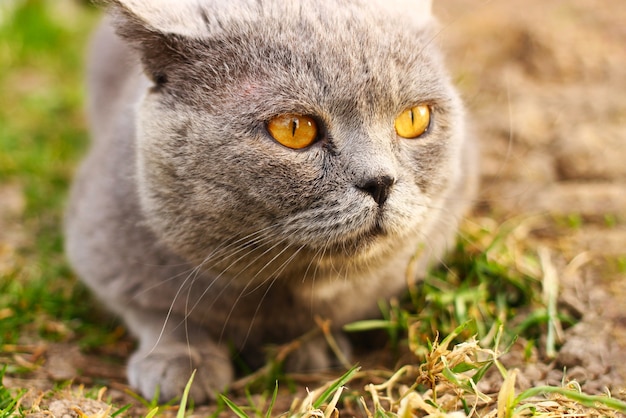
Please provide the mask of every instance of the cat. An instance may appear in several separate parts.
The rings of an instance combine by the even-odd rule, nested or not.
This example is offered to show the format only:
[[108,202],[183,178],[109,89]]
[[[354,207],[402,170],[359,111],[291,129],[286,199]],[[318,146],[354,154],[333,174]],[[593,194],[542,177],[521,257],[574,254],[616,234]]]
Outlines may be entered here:
[[[75,178],[66,215],[66,252],[75,271],[109,309],[121,317],[140,344],[128,363],[129,384],[149,399],[158,388],[162,401],[181,395],[193,369],[198,369],[190,394],[196,402],[208,402],[233,381],[232,350],[254,366],[262,365],[264,346],[288,342],[314,328],[316,316],[328,319],[341,346],[350,351],[341,330],[348,322],[377,316],[377,300],[400,294],[407,287],[406,268],[415,259],[413,282],[454,242],[457,227],[475,195],[477,172],[477,146],[466,131],[463,105],[447,74],[435,44],[436,28],[428,0],[231,0],[106,0],[109,13],[93,37],[88,69],[88,113],[93,142]],[[331,367],[334,360],[321,336],[305,343],[286,363],[291,370],[310,370]]]

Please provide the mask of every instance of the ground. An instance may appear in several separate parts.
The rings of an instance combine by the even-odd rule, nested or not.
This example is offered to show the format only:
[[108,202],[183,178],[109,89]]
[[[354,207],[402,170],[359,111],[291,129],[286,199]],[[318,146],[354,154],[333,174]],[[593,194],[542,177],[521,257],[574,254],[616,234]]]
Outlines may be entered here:
[[[626,25],[626,7],[616,7],[616,0],[490,1],[445,0],[434,3],[441,25],[433,41],[440,43],[447,58],[453,79],[465,99],[470,127],[481,143],[482,192],[469,222],[480,223],[486,218],[515,224],[529,246],[542,255],[544,274],[552,267],[559,283],[560,305],[579,316],[580,322],[563,333],[564,344],[555,360],[539,359],[530,365],[514,352],[506,362],[519,368],[518,385],[558,384],[566,367],[568,377],[581,382],[585,391],[598,394],[608,387],[616,397],[626,398],[626,209]],[[5,376],[6,386],[47,390],[56,382],[70,380],[91,387],[105,381],[110,397],[121,405],[133,401],[125,393],[123,365],[106,361],[111,358],[125,358],[132,344],[124,337],[97,354],[85,353],[71,337],[60,343],[45,342],[32,336],[16,345],[3,345],[3,357],[22,365],[39,364],[33,373]],[[29,226],[19,222],[28,208],[27,197],[18,176],[0,180],[0,276],[14,268],[20,248],[30,246]],[[68,411],[72,400],[65,397],[37,401],[51,410]],[[0,321],[13,313],[0,306]],[[31,74],[35,88],[43,82]],[[86,412],[90,405],[81,404]]]
[[[626,100],[618,92],[626,89],[626,28],[622,23],[626,17],[626,10],[609,1],[594,2],[576,1],[526,1],[522,6],[513,2],[491,1],[471,5],[460,0],[439,3],[438,13],[443,23],[441,37],[456,79],[468,103],[470,118],[482,145],[483,203],[478,212],[496,214],[501,220],[513,217],[529,220],[529,237],[536,245],[548,247],[557,262],[562,289],[580,302],[584,319],[566,344],[569,368],[584,364],[591,378],[600,378],[610,367],[623,383],[626,377],[626,279],[623,264],[626,250]],[[595,373],[585,359],[596,358],[590,353],[609,349],[612,354]],[[575,275],[568,267],[579,262],[584,265]],[[575,228],[563,228],[563,223],[575,224]]]

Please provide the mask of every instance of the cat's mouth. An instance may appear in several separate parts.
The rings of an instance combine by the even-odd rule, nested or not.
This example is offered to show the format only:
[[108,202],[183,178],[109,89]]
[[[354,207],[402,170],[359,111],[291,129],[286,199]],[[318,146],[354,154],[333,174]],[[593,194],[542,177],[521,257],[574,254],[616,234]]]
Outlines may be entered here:
[[[299,247],[313,254],[335,257],[351,257],[376,253],[380,252],[391,245],[388,241],[397,241],[392,237],[395,235],[391,220],[388,212],[382,210],[362,212],[352,211],[352,217],[327,211],[321,215],[313,213],[300,214],[286,222],[282,232],[292,238],[288,244],[295,248]],[[305,215],[306,221],[302,222]]]
[[352,257],[359,255],[366,255],[373,252],[378,252],[376,249],[382,250],[385,246],[383,242],[389,233],[381,219],[377,219],[370,227],[362,230],[355,234],[348,236],[340,236],[326,248],[329,254]]
[[367,231],[365,235],[372,237],[373,240],[377,237],[389,235],[387,231],[384,227],[381,217],[379,216],[376,220],[376,221],[370,229],[371,230]]

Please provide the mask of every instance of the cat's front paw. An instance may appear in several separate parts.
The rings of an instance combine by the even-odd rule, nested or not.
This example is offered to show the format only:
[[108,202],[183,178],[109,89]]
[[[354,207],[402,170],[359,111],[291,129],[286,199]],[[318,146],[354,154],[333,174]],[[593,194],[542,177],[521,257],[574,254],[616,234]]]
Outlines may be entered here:
[[[303,342],[299,348],[288,356],[285,362],[285,369],[289,372],[305,372],[327,370],[343,365],[342,362],[333,351],[324,337],[320,336],[309,341]],[[338,349],[345,360],[349,361],[351,357],[352,351],[350,343],[344,333],[336,332],[333,336]]]
[[128,379],[131,386],[147,399],[153,398],[158,390],[160,402],[165,402],[181,396],[194,370],[197,370],[189,394],[190,398],[196,403],[204,403],[215,398],[233,379],[233,367],[226,351],[216,346],[202,347],[189,346],[183,343],[170,343],[158,346],[150,351],[138,351],[131,356],[128,366]]

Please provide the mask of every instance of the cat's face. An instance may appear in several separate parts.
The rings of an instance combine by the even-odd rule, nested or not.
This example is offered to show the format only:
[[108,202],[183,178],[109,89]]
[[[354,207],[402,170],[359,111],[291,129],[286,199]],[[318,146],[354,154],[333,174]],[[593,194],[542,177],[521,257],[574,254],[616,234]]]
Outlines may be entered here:
[[[292,1],[287,5],[273,5],[269,2],[246,2],[244,9],[215,11],[219,4],[190,9],[207,25],[193,33],[162,34],[126,16],[120,30],[142,51],[144,64],[153,83],[140,106],[138,127],[139,167],[138,177],[144,209],[151,226],[176,250],[210,269],[240,272],[246,269],[276,273],[285,270],[315,268],[315,263],[362,260],[370,263],[403,245],[414,245],[446,210],[446,200],[459,178],[459,150],[463,132],[461,108],[432,45],[433,38],[419,18],[388,11],[382,4],[343,0],[315,2]],[[402,129],[411,108],[417,121],[417,135],[409,135]]]

